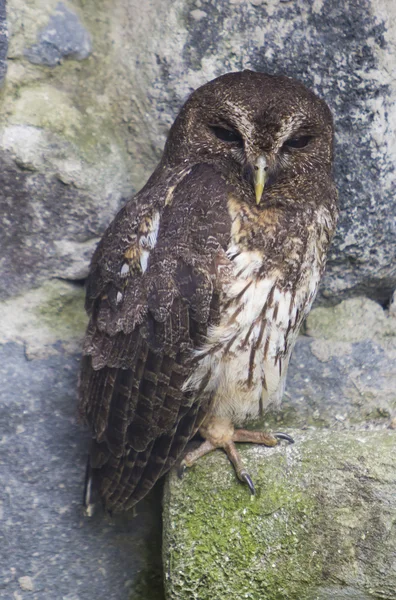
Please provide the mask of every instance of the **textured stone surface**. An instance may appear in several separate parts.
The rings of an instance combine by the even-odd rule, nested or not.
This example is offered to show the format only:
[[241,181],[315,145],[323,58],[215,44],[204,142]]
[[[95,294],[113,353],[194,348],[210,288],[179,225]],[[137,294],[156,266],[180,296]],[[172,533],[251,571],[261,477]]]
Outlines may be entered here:
[[137,513],[113,518],[98,512],[91,520],[83,515],[82,502],[85,469],[90,435],[77,419],[77,380],[79,365],[79,345],[84,329],[83,292],[82,287],[52,280],[40,288],[0,304],[0,370],[1,392],[0,420],[1,426],[0,520],[3,539],[0,545],[0,597],[22,600],[29,591],[29,598],[36,600],[92,600],[97,598],[143,600],[161,600],[161,521],[160,488],[138,506]]
[[[111,75],[106,73],[111,45],[108,28],[101,8],[93,3],[91,13],[87,5],[87,20],[95,34],[93,45],[98,53],[81,62],[69,60],[54,68],[30,64],[25,55],[25,49],[33,46],[53,15],[57,13],[58,2],[26,2],[10,0],[8,13],[10,31],[9,66],[0,115],[0,209],[6,226],[2,228],[0,264],[4,276],[0,292],[1,297],[10,296],[52,277],[79,279],[86,277],[91,254],[100,236],[131,190],[132,186],[128,170],[126,148],[115,126],[117,108],[104,88],[104,81],[108,86]],[[81,21],[85,20],[85,13],[75,7]]]
[[272,449],[241,445],[241,454],[259,490],[255,497],[250,496],[246,486],[239,484],[225,455],[217,451],[200,460],[197,465],[188,471],[181,482],[174,472],[166,487],[164,518],[164,565],[168,600],[240,600],[246,598],[265,600],[368,600],[373,599],[392,600],[396,599],[396,530],[394,524],[396,516],[395,489],[396,466],[395,455],[395,432],[387,430],[360,433],[314,431],[308,432],[294,431],[296,444]]
[[38,33],[38,43],[25,50],[25,55],[31,63],[51,66],[55,66],[59,64],[63,58],[71,58],[75,60],[82,60],[88,57],[91,52],[91,42],[89,32],[84,28],[76,14],[71,11],[61,2],[56,7],[55,14],[51,15],[47,26]]
[[[2,425],[1,514],[3,541],[0,548],[2,579],[0,596],[17,600],[25,597],[26,577],[30,578],[32,590],[28,597],[37,600],[53,600],[60,597],[69,600],[92,600],[96,598],[122,599],[127,597],[134,584],[150,566],[159,568],[160,530],[160,498],[153,496],[139,506],[136,517],[129,515],[113,518],[99,514],[91,519],[84,517],[81,503],[88,444],[88,435],[76,421],[76,392],[78,357],[60,353],[45,359],[27,360],[22,347],[16,344],[0,345],[0,376],[2,383],[2,398],[1,419]],[[144,600],[147,596],[137,596],[136,600]],[[149,597],[158,600],[162,597],[153,595]]]
[[4,0],[0,5],[0,87],[2,86],[6,73],[7,69],[7,65],[6,61],[8,46],[8,37],[6,15],[6,6]]
[[[0,296],[6,297],[16,293],[31,285],[36,285],[51,277],[71,279],[81,279],[87,276],[90,257],[99,239],[98,234],[103,231],[110,220],[115,206],[120,206],[116,195],[107,198],[107,208],[97,211],[97,203],[106,193],[105,177],[112,165],[103,165],[102,174],[86,170],[80,161],[73,162],[71,153],[65,163],[60,158],[61,170],[56,172],[58,155],[64,156],[64,148],[57,146],[55,135],[52,148],[45,148],[47,136],[40,128],[15,126],[8,129],[4,135],[9,137],[5,143],[11,149],[0,157],[1,180],[0,195],[0,208],[4,225],[0,234],[0,266],[3,276],[0,288]],[[47,162],[47,176],[35,166],[35,162]],[[91,193],[87,193],[83,179],[91,181]],[[49,165],[53,161],[53,169],[51,175]],[[94,186],[97,190],[97,196],[93,196]],[[14,153],[14,142],[19,149]],[[118,172],[118,166],[114,163],[114,170]],[[78,180],[81,172],[81,188]],[[15,164],[13,157],[19,164]]]
[[23,344],[25,355],[28,359],[42,358],[58,354],[61,349],[65,352],[77,354],[81,349],[82,340],[88,320],[83,308],[85,293],[83,287],[57,280],[53,280],[46,283],[41,287],[0,303],[0,323],[2,324],[0,332],[0,344],[14,342]]
[[[295,427],[317,426],[342,428],[387,424],[396,414],[396,317],[388,311],[384,311],[376,302],[363,298],[347,299],[333,308],[318,307],[311,312],[306,323],[304,336],[299,337],[291,360],[285,394],[280,409],[264,416],[264,423],[268,426],[278,427],[278,422]],[[257,423],[258,428],[264,424]]]
[[[90,34],[94,51],[84,62],[68,61],[51,69],[29,63],[24,50],[32,47],[60,8],[57,0],[34,1],[10,0],[8,14],[11,31],[8,74],[0,126],[0,151],[27,174],[7,163],[8,172],[24,178],[39,221],[48,214],[48,198],[68,196],[69,205],[67,231],[60,229],[58,233],[38,230],[50,245],[37,253],[35,274],[27,270],[17,277],[17,255],[27,259],[26,245],[35,246],[36,227],[31,230],[29,216],[19,210],[20,233],[10,244],[11,264],[7,264],[8,290],[12,292],[44,279],[44,273],[59,275],[66,252],[70,278],[77,278],[86,273],[87,255],[75,241],[92,245],[124,197],[141,186],[157,162],[169,127],[186,96],[197,86],[226,71],[248,68],[297,76],[324,97],[333,109],[336,125],[336,171],[342,209],[341,218],[321,296],[332,302],[350,293],[363,294],[387,303],[396,285],[394,184],[396,86],[392,68],[396,57],[395,6],[391,0],[377,0],[269,2],[220,0],[215,3],[199,0],[130,0],[69,2],[67,7]],[[94,216],[85,206],[96,205],[97,219],[83,234],[81,221]],[[54,189],[61,182],[69,191]],[[62,247],[53,249],[52,238]]]

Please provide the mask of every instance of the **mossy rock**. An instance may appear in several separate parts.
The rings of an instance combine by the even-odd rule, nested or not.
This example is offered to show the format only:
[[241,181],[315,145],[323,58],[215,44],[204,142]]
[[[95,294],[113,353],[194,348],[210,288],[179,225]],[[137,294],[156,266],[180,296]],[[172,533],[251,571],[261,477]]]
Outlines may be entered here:
[[3,325],[0,332],[0,344],[15,341],[24,345],[26,357],[30,359],[43,358],[51,354],[55,354],[60,350],[72,353],[80,351],[88,319],[84,309],[84,302],[85,292],[82,286],[58,280],[52,280],[47,282],[42,286],[0,303],[0,319]]
[[239,483],[225,455],[218,451],[202,459],[188,471],[182,481],[172,472],[167,484],[164,501],[164,533],[163,552],[167,600],[240,600],[244,598],[258,600],[323,600],[347,598],[363,600],[371,598],[396,600],[396,468],[395,431],[376,431],[344,432],[317,431],[294,432],[296,444],[272,449],[255,446],[240,446],[241,453],[256,485],[257,496],[250,496],[247,487]]

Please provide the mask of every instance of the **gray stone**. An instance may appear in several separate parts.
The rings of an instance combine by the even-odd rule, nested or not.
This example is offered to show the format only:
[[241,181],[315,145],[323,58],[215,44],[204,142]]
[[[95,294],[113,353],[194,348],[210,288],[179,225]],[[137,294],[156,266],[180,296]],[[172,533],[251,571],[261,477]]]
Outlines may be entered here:
[[6,74],[7,68],[7,60],[8,40],[8,36],[6,16],[6,6],[4,0],[0,5],[0,88],[2,85]]
[[25,55],[32,64],[40,64],[53,67],[59,64],[63,58],[70,58],[76,60],[81,60],[85,59],[90,55],[92,50],[90,34],[82,25],[77,15],[60,2],[56,8],[56,12],[50,18],[47,26],[39,32],[38,39],[38,43],[25,50]]
[[396,317],[396,291],[394,292],[389,305],[389,312],[392,316]]
[[39,600],[62,598],[69,600],[90,600],[97,598],[125,599],[130,596],[130,600],[162,600],[161,543],[161,487],[157,488],[133,513],[119,517],[106,516],[100,509],[91,520],[83,514],[82,499],[90,433],[77,418],[77,385],[81,343],[87,321],[84,309],[84,290],[81,286],[53,279],[34,290],[0,303],[0,370],[1,392],[0,427],[2,431],[0,489],[0,520],[5,542],[0,545],[0,562],[2,573],[1,597],[18,599],[28,590],[31,598]]
[[310,600],[396,600],[396,533],[394,522],[396,516],[395,487],[396,466],[395,455],[395,433],[389,430],[365,432],[291,431],[296,444],[269,448],[240,444],[241,456],[256,485],[257,493],[252,497],[248,489],[237,480],[235,473],[224,453],[216,451],[203,458],[193,467],[187,470],[182,481],[174,471],[167,482],[164,506],[164,541],[163,548],[166,592],[168,600],[240,600],[244,598],[267,600],[299,599]]
[[76,394],[79,355],[67,353],[60,342],[47,358],[27,360],[22,344],[8,343],[0,346],[1,411],[0,416],[2,435],[0,489],[2,542],[0,546],[1,598],[23,599],[28,590],[31,600],[91,600],[98,598],[117,600],[127,599],[132,591],[134,600],[161,600],[160,521],[161,510],[158,490],[138,506],[136,515],[110,517],[98,512],[91,520],[83,515],[82,496],[89,439],[89,434],[77,419]]
[[[98,163],[94,166],[80,157],[75,157],[78,151],[73,143],[63,141],[55,134],[45,133],[34,127],[10,126],[0,136],[5,148],[0,154],[0,208],[3,226],[0,235],[0,267],[3,276],[0,288],[0,297],[7,297],[20,292],[28,286],[38,285],[50,277],[75,280],[84,279],[87,275],[90,258],[95,247],[117,208],[122,204],[120,184],[116,182],[123,176],[123,161],[117,162],[117,153],[108,158],[98,152]],[[98,211],[98,204],[103,200],[102,208]]]
[[256,425],[278,428],[280,423],[284,426],[303,427],[316,426],[342,429],[351,428],[369,428],[375,425],[387,426],[396,414],[396,318],[373,301],[363,298],[354,298],[343,301],[335,307],[313,309],[306,322],[305,334],[298,339],[290,364],[285,394],[280,408],[265,415],[263,422]]

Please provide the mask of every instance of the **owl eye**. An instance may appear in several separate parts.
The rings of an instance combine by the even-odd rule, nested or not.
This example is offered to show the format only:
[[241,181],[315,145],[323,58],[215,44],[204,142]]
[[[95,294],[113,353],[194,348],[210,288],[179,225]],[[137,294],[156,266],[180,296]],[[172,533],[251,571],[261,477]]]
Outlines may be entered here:
[[211,131],[213,132],[216,137],[222,141],[229,143],[238,143],[239,145],[243,145],[243,139],[239,133],[234,130],[229,129],[219,126],[210,126]]
[[284,142],[283,146],[287,148],[297,148],[297,149],[306,147],[312,138],[312,136],[300,136],[302,137],[295,138],[291,138]]

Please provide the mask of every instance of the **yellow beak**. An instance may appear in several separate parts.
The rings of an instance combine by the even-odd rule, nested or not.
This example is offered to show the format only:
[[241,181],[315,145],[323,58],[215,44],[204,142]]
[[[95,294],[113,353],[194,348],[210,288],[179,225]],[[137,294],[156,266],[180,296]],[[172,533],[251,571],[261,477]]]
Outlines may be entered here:
[[267,176],[266,169],[267,164],[266,159],[262,154],[256,161],[254,168],[254,177],[255,189],[256,201],[257,205],[260,203],[262,196]]

